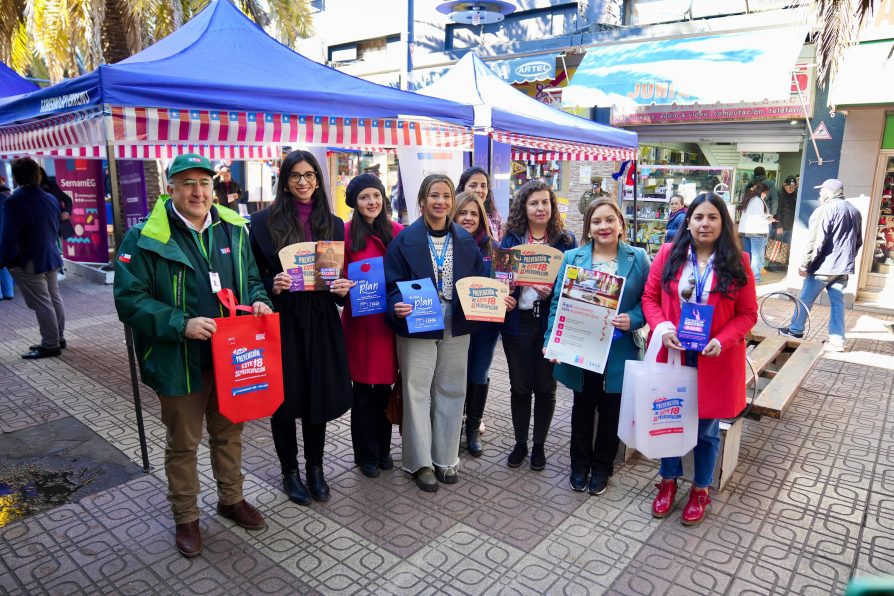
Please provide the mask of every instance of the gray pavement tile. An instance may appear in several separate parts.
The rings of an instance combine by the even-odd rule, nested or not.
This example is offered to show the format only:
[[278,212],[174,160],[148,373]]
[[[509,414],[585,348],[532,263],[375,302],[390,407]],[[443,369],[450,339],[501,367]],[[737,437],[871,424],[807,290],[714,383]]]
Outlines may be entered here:
[[846,564],[836,562],[820,557],[801,557],[788,589],[793,593],[812,595],[842,594],[849,580],[850,570],[850,561]]
[[867,575],[894,577],[894,536],[889,529],[881,530],[874,528],[865,528],[862,534],[857,562],[857,569]]

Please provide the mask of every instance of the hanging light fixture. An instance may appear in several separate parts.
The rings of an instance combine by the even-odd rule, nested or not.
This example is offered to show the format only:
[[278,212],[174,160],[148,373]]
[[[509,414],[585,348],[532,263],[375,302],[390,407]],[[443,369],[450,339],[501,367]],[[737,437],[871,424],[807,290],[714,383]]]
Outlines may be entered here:
[[481,0],[477,1],[459,0],[444,2],[437,6],[437,10],[443,14],[447,14],[452,21],[456,23],[478,26],[496,23],[503,21],[506,15],[513,13],[517,9],[513,3],[500,0]]

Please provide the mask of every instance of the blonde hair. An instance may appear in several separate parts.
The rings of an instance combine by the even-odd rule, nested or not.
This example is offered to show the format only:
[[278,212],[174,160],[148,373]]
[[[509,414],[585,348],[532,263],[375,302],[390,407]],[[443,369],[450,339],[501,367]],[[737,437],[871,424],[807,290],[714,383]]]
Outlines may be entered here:
[[602,197],[595,200],[589,205],[584,218],[581,244],[588,244],[592,239],[590,232],[590,223],[595,210],[602,206],[608,206],[612,208],[619,220],[621,227],[621,232],[619,236],[619,241],[626,237],[626,221],[617,202],[612,198],[606,197]]

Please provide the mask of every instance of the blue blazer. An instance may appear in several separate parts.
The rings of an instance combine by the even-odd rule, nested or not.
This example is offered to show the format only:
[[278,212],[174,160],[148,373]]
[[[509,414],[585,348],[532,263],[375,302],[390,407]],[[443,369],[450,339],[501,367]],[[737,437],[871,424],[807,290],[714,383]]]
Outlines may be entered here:
[[666,233],[664,243],[671,242],[684,223],[687,212],[687,208],[685,207],[675,213],[670,217],[666,226]]
[[62,268],[62,258],[56,243],[59,235],[61,209],[56,198],[34,185],[18,187],[5,202],[2,226],[0,233],[0,263],[7,267],[25,268],[29,262],[33,263],[34,273],[42,273]]
[[[407,329],[406,320],[394,316],[394,306],[403,299],[396,283],[429,277],[434,285],[436,281],[428,244],[428,231],[424,220],[421,216],[417,221],[405,228],[389,245],[384,261],[388,303],[387,318],[390,325],[398,335],[403,337],[425,339],[443,339],[443,330],[410,334]],[[453,265],[453,284],[466,277],[486,275],[486,271],[479,249],[471,235],[458,224],[450,222],[450,230],[452,237]],[[466,320],[455,290],[452,302],[452,336],[468,335],[474,329],[475,323]]]
[[[612,342],[604,375],[604,390],[609,393],[620,393],[622,389],[624,370],[626,360],[639,360],[639,349],[634,342],[632,333],[646,324],[641,304],[642,296],[650,268],[650,261],[644,249],[631,246],[621,241],[618,246],[618,261],[616,275],[626,277],[619,313],[627,313],[631,320],[630,330]],[[560,288],[564,275],[566,266],[573,265],[592,270],[592,241],[584,246],[565,252],[563,263],[556,281],[556,288]],[[554,367],[554,378],[574,391],[582,391],[583,383],[583,369],[564,363],[560,363]],[[552,329],[559,299],[560,291],[555,290],[550,308],[548,329]],[[549,336],[547,335],[544,342],[544,348],[548,344]]]
[[[519,312],[517,308],[507,312],[502,331],[503,335],[517,336],[519,328]],[[563,252],[573,249],[577,246],[576,238],[570,231],[566,231],[566,235],[551,243],[552,247]],[[501,242],[501,248],[510,248],[527,243],[524,237],[508,231],[504,236]],[[540,317],[542,330],[545,332],[550,327],[547,327],[547,319],[544,315]],[[522,288],[516,287],[511,295],[518,300]],[[556,282],[560,282],[561,278],[560,276]]]

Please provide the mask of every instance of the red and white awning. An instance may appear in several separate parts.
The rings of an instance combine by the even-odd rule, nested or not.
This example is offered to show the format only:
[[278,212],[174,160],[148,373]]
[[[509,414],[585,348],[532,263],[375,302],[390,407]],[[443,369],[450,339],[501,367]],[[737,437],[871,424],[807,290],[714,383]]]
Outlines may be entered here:
[[279,157],[283,145],[302,146],[317,145],[376,151],[401,147],[418,147],[467,151],[473,147],[473,132],[469,128],[439,122],[397,119],[353,118],[272,113],[113,107],[102,110],[89,110],[17,125],[0,127],[0,158],[21,155],[47,155],[73,157],[104,157],[106,145],[112,144],[118,157],[147,159],[170,158],[185,152],[196,152],[212,159],[266,159]]
[[636,159],[636,149],[604,146],[581,143],[576,143],[496,130],[491,132],[492,138],[496,141],[512,145],[512,159],[528,161],[549,161],[553,160],[574,161],[622,161]]
[[112,107],[111,112],[112,136],[115,144],[153,144],[266,145],[316,145],[354,147],[370,146],[452,148],[470,151],[473,141],[472,131],[465,127],[433,122],[391,119],[365,118],[350,118],[254,112],[235,112],[154,108],[128,108]]

